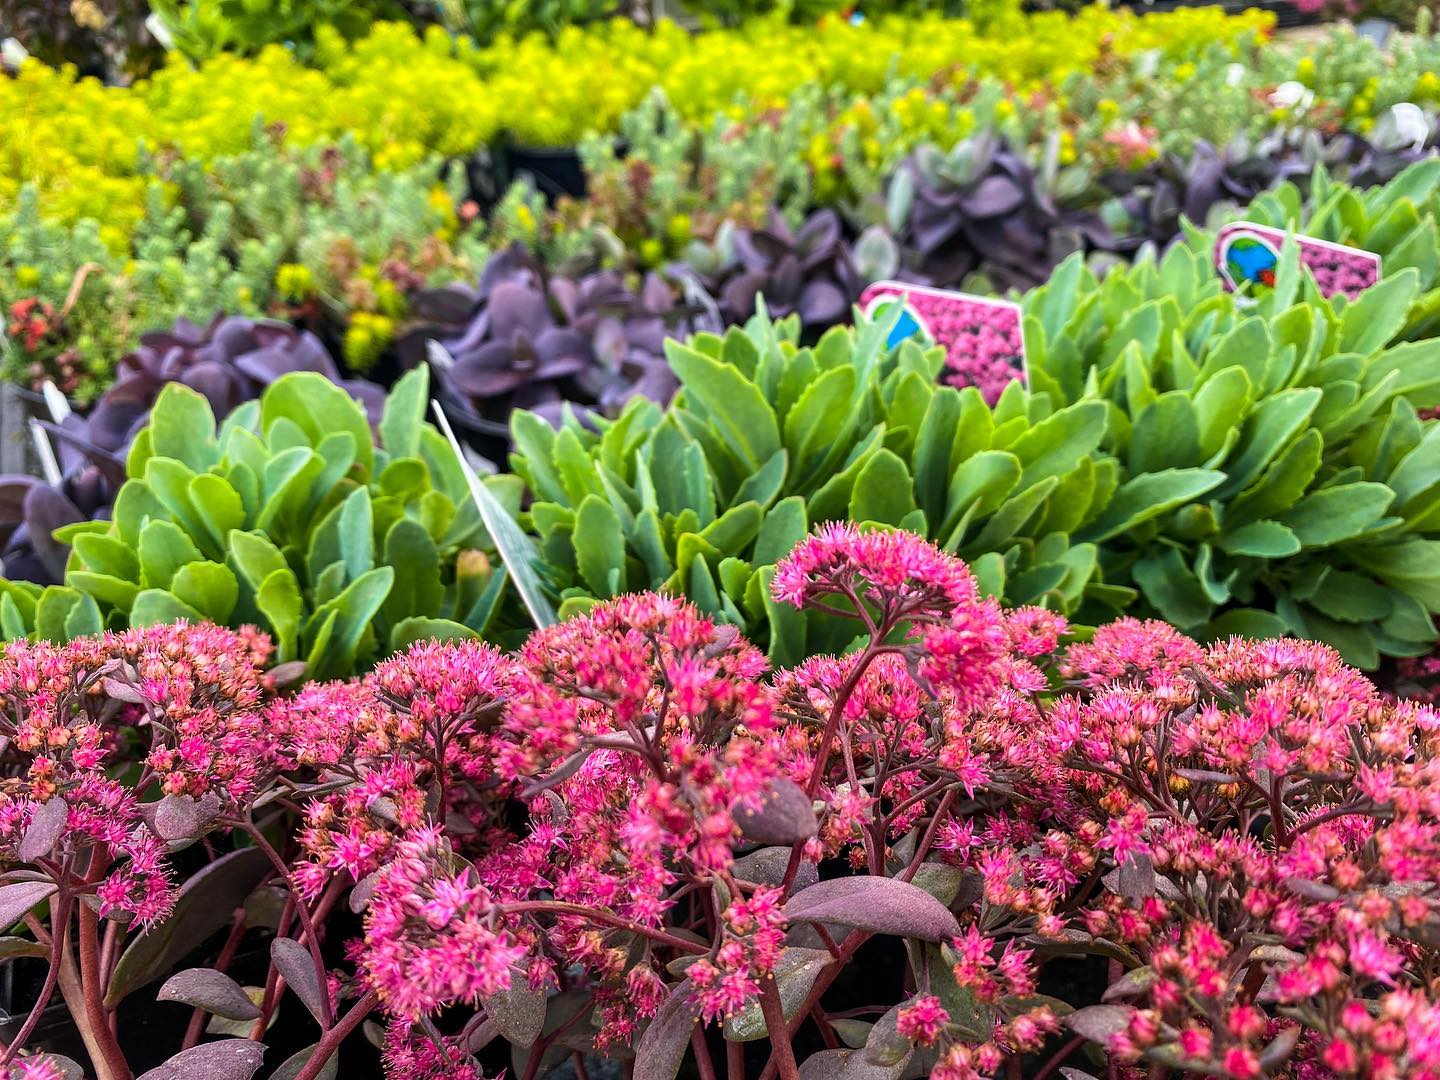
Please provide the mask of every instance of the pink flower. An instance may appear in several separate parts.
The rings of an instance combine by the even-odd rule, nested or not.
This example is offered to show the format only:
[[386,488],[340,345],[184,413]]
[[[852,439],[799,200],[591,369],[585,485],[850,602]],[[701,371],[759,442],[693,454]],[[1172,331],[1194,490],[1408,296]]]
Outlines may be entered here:
[[899,1011],[896,1027],[899,1034],[926,1046],[934,1045],[939,1039],[950,1019],[949,1014],[935,995],[920,995]]
[[458,868],[452,850],[437,829],[425,828],[399,843],[377,881],[366,913],[361,972],[393,1015],[412,1020],[452,1004],[473,1004],[511,985],[512,968],[525,958],[527,949],[515,941],[497,914],[491,894],[470,871]]

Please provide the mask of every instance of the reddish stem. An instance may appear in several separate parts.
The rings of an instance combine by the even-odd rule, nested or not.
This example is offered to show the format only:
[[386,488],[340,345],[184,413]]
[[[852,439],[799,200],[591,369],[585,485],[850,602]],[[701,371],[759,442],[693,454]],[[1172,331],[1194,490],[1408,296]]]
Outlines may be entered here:
[[88,905],[80,904],[78,912],[79,931],[78,949],[82,990],[86,1015],[102,1057],[101,1061],[92,1062],[100,1080],[132,1080],[132,1073],[111,1027],[103,1002],[104,990],[99,953],[98,916]]
[[[68,934],[52,935],[49,966],[39,996],[13,1040],[0,1056],[0,1069],[5,1068],[25,1045],[49,1003],[58,983],[61,966],[61,952]],[[55,921],[57,927],[67,926],[70,914],[69,909],[70,903],[68,894],[63,893],[57,898]]]
[[[778,986],[773,976],[767,976],[762,987],[760,999],[761,1008],[770,1037],[772,1052],[771,1061],[777,1065],[780,1080],[798,1080],[798,1067],[795,1059],[790,1035],[778,991]],[[801,1019],[806,1014],[800,1013]]]
[[296,1076],[294,1080],[316,1080],[329,1060],[335,1054],[346,1037],[374,1010],[378,1003],[378,995],[372,990],[359,1000],[350,1010],[325,1032],[311,1057]]
[[705,1038],[703,1024],[698,1020],[692,1031],[691,1042],[701,1080],[717,1080],[715,1069]]

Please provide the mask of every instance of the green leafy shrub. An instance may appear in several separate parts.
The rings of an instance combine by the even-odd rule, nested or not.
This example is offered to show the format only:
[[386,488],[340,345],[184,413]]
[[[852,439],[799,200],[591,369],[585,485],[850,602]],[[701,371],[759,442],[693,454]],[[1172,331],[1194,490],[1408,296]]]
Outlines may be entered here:
[[557,433],[535,415],[518,412],[511,421],[517,452],[510,460],[536,496],[526,518],[540,539],[541,553],[562,585],[562,614],[626,590],[663,587],[686,593],[706,611],[748,628],[782,663],[846,643],[850,628],[778,607],[767,592],[774,563],[818,522],[846,518],[912,528],[967,558],[990,590],[1021,600],[1077,608],[1089,589],[1103,603],[1105,588],[1094,583],[1098,553],[1094,544],[1072,545],[1066,535],[1095,493],[1113,489],[1115,462],[1097,467],[1089,458],[1104,436],[1107,409],[1095,400],[1060,409],[1016,386],[991,411],[975,389],[958,390],[935,383],[944,356],[911,343],[887,352],[885,325],[866,321],[858,331],[834,328],[813,348],[798,347],[798,323],[757,316],[743,329],[667,344],[667,353],[684,389],[668,411],[638,400],[596,434],[571,421]]
[[1177,247],[1158,265],[1148,260],[1100,282],[1075,259],[1064,264],[1048,284],[1025,297],[1027,345],[1035,394],[1061,402],[1100,399],[1111,414],[1100,451],[1119,463],[1119,485],[1102,513],[1084,520],[1075,536],[1101,544],[1105,580],[1138,590],[1136,607],[1199,635],[1290,633],[1331,642],[1355,663],[1372,668],[1381,656],[1419,653],[1434,636],[1430,614],[1440,610],[1440,514],[1440,426],[1420,420],[1416,410],[1440,405],[1440,341],[1398,341],[1420,294],[1420,273],[1405,267],[1353,302],[1324,300],[1299,270],[1293,247],[1283,254],[1275,289],[1248,309],[1220,290],[1206,254]]
[[[376,442],[359,403],[318,373],[290,373],[217,425],[205,398],[178,384],[167,385],[126,461],[129,477],[116,498],[112,520],[69,525],[57,535],[73,545],[64,585],[45,588],[6,582],[0,600],[0,626],[8,639],[24,635],[59,640],[107,629],[204,618],[223,625],[254,624],[273,636],[279,662],[303,661],[309,678],[342,676],[418,638],[472,636],[492,628],[504,593],[505,574],[489,574],[488,541],[461,468],[444,437],[423,421],[428,383],[422,368],[402,378],[388,400]],[[491,481],[497,496],[517,507],[520,486],[512,477]]]
[[974,391],[935,386],[940,358],[910,342],[888,353],[882,324],[832,331],[813,349],[797,347],[795,326],[757,318],[744,329],[670,345],[669,356],[684,389],[669,411],[638,402],[595,434],[572,422],[557,433],[528,413],[514,416],[515,467],[536,497],[527,517],[570,610],[627,589],[670,587],[769,643],[784,662],[836,644],[823,618],[804,623],[769,603],[767,585],[774,558],[815,522],[846,518],[914,529],[971,561],[986,589],[1012,603],[1041,603],[1093,623],[1123,612],[1158,615],[1198,636],[1290,633],[1330,641],[1358,665],[1423,651],[1434,638],[1430,614],[1440,610],[1440,428],[1416,414],[1440,403],[1440,342],[1398,340],[1420,294],[1420,271],[1408,266],[1353,303],[1324,300],[1287,249],[1275,290],[1248,308],[1223,291],[1206,254],[1182,246],[1098,280],[1076,256],[1024,300],[1031,389],[1013,383],[992,409]]
[[[1413,267],[1420,291],[1396,336],[1406,341],[1440,336],[1440,185],[1440,158],[1430,157],[1411,165],[1389,182],[1365,190],[1333,180],[1322,167],[1312,172],[1309,196],[1303,196],[1297,186],[1289,181],[1257,196],[1249,205],[1229,216],[1363,249],[1381,256],[1383,272],[1388,275]],[[1213,249],[1213,232],[1191,229],[1187,240],[1194,251],[1205,254]]]

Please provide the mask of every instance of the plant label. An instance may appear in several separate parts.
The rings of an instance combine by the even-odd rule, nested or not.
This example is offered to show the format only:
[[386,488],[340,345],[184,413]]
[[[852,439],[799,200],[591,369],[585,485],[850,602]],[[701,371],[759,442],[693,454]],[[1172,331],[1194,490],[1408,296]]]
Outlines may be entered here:
[[[1251,295],[1273,287],[1281,248],[1287,234],[1281,229],[1242,221],[1228,224],[1219,231],[1214,248],[1214,262],[1228,288],[1233,292],[1246,285]],[[1301,264],[1311,272],[1322,294],[1328,297],[1341,292],[1352,298],[1379,281],[1381,270],[1381,258],[1372,252],[1294,233]]]
[[947,382],[956,386],[976,385],[991,404],[1012,380],[1027,381],[1021,305],[1010,301],[891,281],[881,281],[868,286],[861,296],[861,307],[871,318],[886,315],[892,305],[900,304],[903,309],[887,343],[892,348],[912,336],[946,348]]

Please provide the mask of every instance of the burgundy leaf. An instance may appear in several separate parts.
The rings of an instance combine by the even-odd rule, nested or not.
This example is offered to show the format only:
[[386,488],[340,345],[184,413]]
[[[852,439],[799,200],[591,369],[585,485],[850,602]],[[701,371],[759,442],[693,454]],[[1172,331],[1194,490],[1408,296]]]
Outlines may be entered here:
[[177,973],[169,978],[158,992],[157,1000],[178,1002],[190,1005],[230,1020],[251,1021],[259,1017],[260,1011],[241,986],[226,974],[211,968],[192,968]]
[[788,920],[839,924],[872,932],[932,941],[947,940],[960,934],[961,929],[954,915],[933,896],[914,885],[895,878],[875,877],[847,877],[823,881],[793,896],[785,905],[784,912]]
[[30,911],[57,891],[57,886],[51,881],[26,881],[0,886],[0,927],[8,928],[20,921]]
[[759,795],[760,805],[752,807],[742,802],[734,808],[733,817],[745,838],[758,844],[788,846],[803,842],[816,835],[818,824],[811,799],[799,785],[785,777],[777,777],[771,781]]
[[154,830],[161,839],[168,841],[197,839],[221,811],[218,798],[210,795],[197,802],[193,797],[186,795],[167,795],[155,805],[153,823]]
[[1136,1010],[1133,1006],[1106,1004],[1100,1004],[1079,1009],[1064,1019],[1066,1026],[1076,1033],[1091,1041],[1104,1046],[1111,1037],[1126,1030]]
[[544,990],[531,990],[522,979],[513,980],[511,988],[494,995],[485,1003],[489,1017],[495,1020],[503,1037],[513,1045],[525,1047],[531,1046],[542,1032],[545,1022],[547,999]]
[[169,971],[215,931],[230,924],[236,911],[271,871],[271,864],[262,851],[250,846],[225,854],[192,875],[182,886],[173,912],[163,923],[135,939],[122,955],[111,978],[104,1001],[112,1007],[139,986]]
[[262,1065],[265,1048],[262,1044],[245,1039],[227,1039],[198,1046],[174,1056],[160,1066],[143,1074],[138,1080],[195,1080],[200,1077],[210,1080],[251,1080]]
[[311,955],[308,949],[293,938],[277,938],[271,944],[271,957],[276,969],[317,1020],[322,1022],[322,995],[325,991],[322,987]]
[[687,979],[675,986],[649,1023],[636,1046],[633,1080],[674,1080],[684,1060],[699,1012],[691,999],[691,982]]
[[63,798],[55,796],[42,805],[34,814],[19,844],[18,853],[22,861],[30,862],[50,854],[65,831],[68,820],[68,808]]

